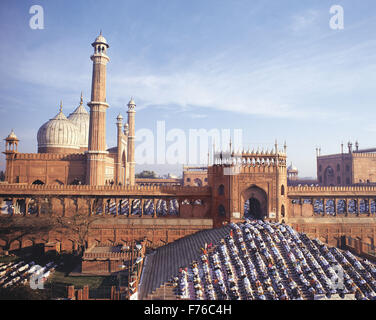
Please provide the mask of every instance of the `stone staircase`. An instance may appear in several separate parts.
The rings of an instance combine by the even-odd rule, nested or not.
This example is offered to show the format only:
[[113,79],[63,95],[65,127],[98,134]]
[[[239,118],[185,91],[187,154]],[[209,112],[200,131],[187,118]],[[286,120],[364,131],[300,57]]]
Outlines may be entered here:
[[148,295],[147,300],[177,300],[177,295],[176,297],[175,289],[171,283],[169,282],[165,283],[165,284],[158,288],[152,293]]
[[157,249],[152,253],[147,255],[139,289],[139,296],[141,300],[147,300],[151,298],[159,296],[160,290],[156,295],[158,287],[162,289],[162,298],[163,296],[163,290],[162,285],[167,286],[164,288],[170,290],[167,282],[171,281],[173,277],[177,275],[180,267],[188,266],[192,261],[198,259],[201,254],[201,248],[205,246],[205,244],[213,243],[214,246],[229,233],[230,226],[225,226],[221,228],[206,230],[201,231],[189,236],[177,240],[171,243]]

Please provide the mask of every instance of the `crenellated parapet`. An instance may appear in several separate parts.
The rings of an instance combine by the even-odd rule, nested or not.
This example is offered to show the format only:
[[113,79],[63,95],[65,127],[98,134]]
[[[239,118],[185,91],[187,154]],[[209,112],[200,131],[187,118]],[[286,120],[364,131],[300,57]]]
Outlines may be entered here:
[[76,185],[37,185],[15,184],[2,184],[0,187],[0,196],[3,197],[15,195],[25,195],[50,196],[57,195],[66,196],[121,196],[125,195],[150,197],[155,196],[164,196],[169,197],[173,196],[182,197],[189,197],[194,196],[207,197],[211,196],[211,187],[194,187],[172,186],[144,186],[134,185],[118,186],[120,185],[104,186]]
[[371,196],[376,195],[376,186],[289,186],[288,189],[288,197],[309,196],[341,196],[365,196],[369,195]]
[[360,152],[353,152],[352,155],[355,158],[376,158],[376,153]]
[[68,154],[60,153],[17,153],[17,154],[15,158],[19,160],[70,160],[75,160],[77,161],[82,160],[86,160],[86,157],[84,153],[66,153]]
[[267,167],[286,167],[286,154],[280,151],[276,152],[272,150],[251,151],[247,151],[237,152],[216,152],[214,156],[214,165],[229,165],[245,167],[258,167],[262,166]]

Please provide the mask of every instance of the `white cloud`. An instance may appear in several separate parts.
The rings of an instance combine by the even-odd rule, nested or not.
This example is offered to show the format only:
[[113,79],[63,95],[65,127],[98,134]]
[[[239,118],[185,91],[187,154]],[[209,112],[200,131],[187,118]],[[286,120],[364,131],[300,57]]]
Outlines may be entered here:
[[311,27],[316,23],[320,15],[319,11],[311,9],[302,13],[295,15],[292,16],[292,21],[290,27],[293,32],[297,32],[304,31],[306,28]]
[[[107,99],[112,106],[125,106],[131,94],[135,96],[139,108],[178,106],[182,111],[195,107],[235,112],[244,114],[286,118],[307,118],[311,117],[326,118],[335,115],[337,106],[332,103],[336,96],[341,100],[341,95],[352,91],[355,95],[357,89],[369,86],[375,82],[376,69],[376,65],[360,61],[366,52],[369,60],[374,54],[375,43],[368,41],[338,51],[332,50],[322,51],[295,46],[280,52],[270,59],[261,61],[251,58],[237,61],[231,48],[214,56],[190,61],[188,56],[185,64],[175,62],[184,60],[180,56],[165,65],[163,69],[147,65],[142,56],[125,57],[119,62],[119,55],[111,62],[111,71],[108,76],[108,95]],[[84,88],[89,91],[91,80],[91,63],[85,52],[76,55],[74,60],[67,59],[71,49],[65,47],[63,42],[49,44],[47,47],[39,47],[28,52],[32,59],[23,59],[21,54],[12,58],[17,62],[11,70],[7,76],[39,86],[44,95],[50,93],[44,88],[57,88],[68,95],[76,94]],[[295,16],[295,26],[305,27],[313,23],[317,17],[317,11],[309,11],[305,16]],[[53,97],[57,101],[66,97]],[[206,116],[201,114],[193,116],[197,118]]]

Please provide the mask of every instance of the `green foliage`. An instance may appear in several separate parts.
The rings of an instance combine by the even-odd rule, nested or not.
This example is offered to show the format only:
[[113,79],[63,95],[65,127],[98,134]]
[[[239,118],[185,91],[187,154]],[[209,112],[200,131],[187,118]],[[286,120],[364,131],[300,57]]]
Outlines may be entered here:
[[144,178],[153,179],[158,178],[157,174],[153,171],[144,170],[143,172],[142,170],[142,172],[135,175],[136,178]]

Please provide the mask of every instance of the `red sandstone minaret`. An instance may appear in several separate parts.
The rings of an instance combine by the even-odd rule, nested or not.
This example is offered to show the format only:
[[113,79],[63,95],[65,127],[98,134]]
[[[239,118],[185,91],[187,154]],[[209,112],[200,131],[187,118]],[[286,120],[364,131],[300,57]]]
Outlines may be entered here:
[[125,133],[122,132],[123,120],[123,118],[120,113],[117,118],[116,127],[117,125],[117,153],[115,167],[115,183],[119,185],[119,184],[124,185],[125,183],[125,173],[127,156],[126,152],[127,140],[126,142],[127,137]]
[[91,57],[93,64],[91,100],[88,104],[90,108],[89,142],[87,156],[87,163],[86,184],[91,185],[105,185],[105,158],[108,152],[106,150],[106,110],[109,106],[106,101],[106,65],[110,60],[106,53],[109,46],[105,38],[100,34],[93,43],[94,53]]
[[9,134],[5,140],[6,141],[5,148],[5,152],[2,152],[5,154],[6,158],[6,163],[5,180],[9,183],[20,182],[18,181],[13,181],[13,161],[15,157],[18,152],[18,144],[19,140],[14,132],[13,128],[10,134]]

